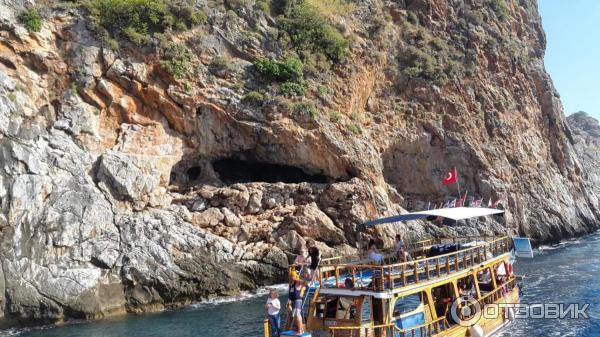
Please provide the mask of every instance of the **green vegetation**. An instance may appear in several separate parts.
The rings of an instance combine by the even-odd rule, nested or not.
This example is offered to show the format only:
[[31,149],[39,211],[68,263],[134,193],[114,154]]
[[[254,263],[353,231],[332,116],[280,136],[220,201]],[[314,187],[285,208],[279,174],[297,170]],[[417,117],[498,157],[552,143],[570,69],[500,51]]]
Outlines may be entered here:
[[354,110],[351,114],[350,118],[354,121],[359,121],[360,119],[360,115],[358,111]]
[[357,135],[362,133],[362,130],[360,126],[356,124],[352,123],[347,125],[348,130]]
[[296,82],[289,81],[284,83],[281,86],[281,93],[286,96],[290,97],[297,96],[304,96],[305,92],[305,88],[304,84]]
[[261,93],[256,91],[252,91],[247,93],[242,97],[242,101],[247,103],[254,104],[258,105],[263,103],[265,100],[265,95]]
[[447,83],[450,78],[456,77],[462,75],[464,71],[463,67],[459,61],[463,55],[457,53],[455,49],[450,47],[447,42],[437,37],[433,37],[427,30],[422,27],[409,24],[406,24],[403,35],[406,44],[400,57],[401,62],[406,66],[403,70],[404,75],[409,78],[419,78],[432,81],[436,84],[443,85]]
[[71,81],[69,87],[69,91],[72,96],[76,96],[77,94],[77,85],[75,81]]
[[18,17],[19,20],[25,27],[29,32],[40,32],[42,25],[42,19],[37,9],[33,8],[30,8],[21,13]]
[[318,112],[314,104],[315,103],[310,102],[304,103],[306,102],[300,102],[302,103],[297,103],[293,105],[293,111],[300,114],[305,114],[309,115],[312,120],[316,119]]
[[12,103],[16,102],[16,94],[13,92],[9,92],[7,96],[11,102],[14,102]]
[[504,21],[508,19],[510,13],[509,8],[505,0],[490,0],[489,4],[496,14],[496,15],[500,20]]
[[324,96],[330,93],[330,88],[325,85],[319,85],[317,88],[317,92],[319,96]]
[[309,4],[317,10],[318,12],[327,16],[336,15],[346,15],[354,11],[355,5],[344,0],[304,0]]
[[257,0],[256,2],[256,6],[266,15],[270,15],[271,10],[270,5],[270,0]]
[[296,4],[290,3],[285,5],[283,10],[285,15],[279,19],[279,24],[281,29],[287,32],[294,47],[300,55],[317,54],[324,54],[331,62],[338,62],[344,60],[347,56],[350,43],[336,28],[329,24],[327,18],[320,12],[319,7],[313,5],[314,1],[303,0]]
[[341,119],[341,114],[339,112],[335,111],[330,114],[330,121],[334,123],[336,123],[340,121]]
[[174,78],[179,79],[183,78],[191,72],[191,63],[193,56],[189,49],[184,45],[180,44],[174,43],[170,43],[165,47],[163,59],[160,63]]
[[281,82],[290,81],[302,81],[303,77],[303,63],[298,59],[293,57],[289,57],[281,61],[270,58],[259,58],[253,63],[256,70],[270,80],[283,81]]
[[229,57],[220,56],[216,56],[212,58],[208,68],[210,72],[216,75],[221,77],[225,77],[228,72],[234,71],[234,66],[231,61]]
[[146,43],[156,33],[161,33],[168,29],[186,29],[206,21],[207,17],[205,13],[196,10],[186,1],[150,0],[89,0],[86,4],[91,20],[100,30],[101,35],[108,40],[124,38],[136,44]]
[[288,57],[283,60],[278,60],[271,58],[259,58],[254,62],[254,66],[257,71],[267,79],[275,81],[284,82],[281,86],[281,93],[286,96],[290,97],[297,96],[303,96],[306,89],[303,78],[303,64],[298,58],[292,57]]

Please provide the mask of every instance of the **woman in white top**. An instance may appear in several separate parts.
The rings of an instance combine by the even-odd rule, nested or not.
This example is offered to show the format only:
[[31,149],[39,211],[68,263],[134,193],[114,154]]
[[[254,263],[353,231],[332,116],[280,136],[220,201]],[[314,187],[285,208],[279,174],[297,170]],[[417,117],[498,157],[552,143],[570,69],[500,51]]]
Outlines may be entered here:
[[267,309],[268,318],[271,330],[271,337],[280,337],[280,323],[281,325],[280,316],[280,302],[278,298],[278,292],[274,287],[270,291],[270,296],[267,301],[265,305],[266,311]]

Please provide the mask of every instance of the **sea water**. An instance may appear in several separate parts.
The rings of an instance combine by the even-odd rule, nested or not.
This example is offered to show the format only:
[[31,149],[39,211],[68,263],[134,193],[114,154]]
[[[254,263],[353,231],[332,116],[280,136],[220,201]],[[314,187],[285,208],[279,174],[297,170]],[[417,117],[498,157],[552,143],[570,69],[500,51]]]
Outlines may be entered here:
[[[567,241],[551,246],[543,246],[536,250],[534,259],[519,259],[515,266],[515,273],[526,276],[522,282],[523,292],[521,302],[536,305],[546,303],[567,303],[590,304],[588,311],[589,319],[517,319],[498,334],[502,337],[519,336],[525,337],[548,336],[560,336],[595,337],[600,336],[600,232],[580,239]],[[264,289],[256,293],[244,293],[239,296],[199,304],[180,310],[144,315],[132,315],[94,322],[76,322],[58,327],[49,327],[7,330],[0,332],[0,336],[41,337],[160,337],[168,336],[187,337],[257,337],[262,336],[262,323],[265,316],[263,307],[268,294]],[[282,304],[285,304],[285,286],[280,286]]]

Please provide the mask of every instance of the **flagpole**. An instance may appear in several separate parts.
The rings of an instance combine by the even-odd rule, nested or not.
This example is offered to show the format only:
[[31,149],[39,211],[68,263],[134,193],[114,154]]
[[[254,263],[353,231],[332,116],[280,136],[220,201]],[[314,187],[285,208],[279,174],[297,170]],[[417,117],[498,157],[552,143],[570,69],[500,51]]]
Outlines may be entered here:
[[456,174],[456,178],[458,191],[458,199],[462,198],[461,197],[460,183],[459,180],[458,175],[458,171],[459,170],[455,169]]

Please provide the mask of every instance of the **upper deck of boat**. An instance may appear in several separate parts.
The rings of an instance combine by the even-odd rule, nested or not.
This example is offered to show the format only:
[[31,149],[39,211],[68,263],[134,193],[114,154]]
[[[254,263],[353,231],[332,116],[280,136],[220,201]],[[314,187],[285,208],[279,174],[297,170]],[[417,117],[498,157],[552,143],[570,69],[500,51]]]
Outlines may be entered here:
[[[353,294],[368,293],[377,297],[386,297],[385,294],[403,292],[415,288],[423,287],[441,280],[462,274],[476,267],[504,257],[510,250],[512,246],[512,238],[505,236],[483,236],[479,237],[462,237],[433,239],[421,241],[407,245],[407,249],[415,260],[407,262],[397,262],[393,252],[384,254],[384,264],[374,264],[364,254],[360,255],[342,256],[323,259],[320,266],[319,279],[315,286],[321,293],[340,294],[348,294],[350,290]],[[450,253],[429,257],[425,256],[432,246],[438,244],[461,244],[459,249]]]

